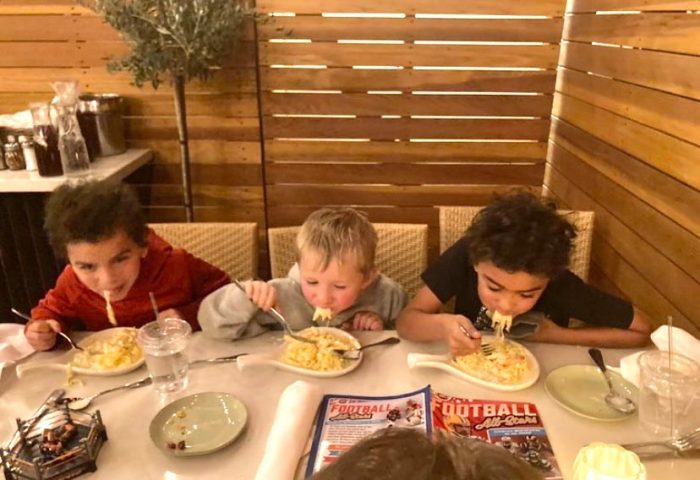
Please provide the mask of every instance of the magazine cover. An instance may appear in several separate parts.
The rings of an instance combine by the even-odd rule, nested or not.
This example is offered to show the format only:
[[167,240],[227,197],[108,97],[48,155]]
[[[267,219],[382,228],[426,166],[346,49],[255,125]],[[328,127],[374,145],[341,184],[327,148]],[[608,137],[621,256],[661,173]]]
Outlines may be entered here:
[[401,395],[378,397],[338,395],[325,395],[321,403],[314,432],[313,440],[305,475],[309,477],[326,465],[332,462],[361,439],[378,430],[391,426],[420,429],[428,434],[432,433],[432,421],[430,405],[430,385],[419,390]]
[[433,427],[461,437],[474,437],[501,446],[516,456],[524,460],[537,469],[548,479],[563,479],[562,475],[555,458],[554,453],[535,405],[531,403],[506,401],[477,400],[454,397],[432,392],[431,407],[433,418]]

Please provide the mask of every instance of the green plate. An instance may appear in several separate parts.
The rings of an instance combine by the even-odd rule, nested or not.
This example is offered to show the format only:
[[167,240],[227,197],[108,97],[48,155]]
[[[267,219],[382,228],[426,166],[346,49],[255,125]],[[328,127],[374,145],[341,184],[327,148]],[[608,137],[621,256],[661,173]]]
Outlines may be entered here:
[[[558,403],[566,409],[578,415],[591,419],[605,421],[614,421],[626,419],[635,413],[624,414],[614,409],[605,402],[605,397],[608,392],[608,387],[603,375],[596,366],[586,365],[568,365],[552,371],[547,377],[544,384],[546,392]],[[636,387],[616,373],[608,370],[611,376],[613,385],[616,391],[632,400],[638,405],[638,391]]]
[[[227,393],[206,392],[192,395],[179,399],[167,405],[158,412],[151,422],[149,432],[152,440],[158,448],[173,456],[190,456],[210,453],[220,449],[232,443],[240,434],[246,425],[248,414],[245,405],[235,397]],[[185,449],[178,448],[178,444],[184,440]]]

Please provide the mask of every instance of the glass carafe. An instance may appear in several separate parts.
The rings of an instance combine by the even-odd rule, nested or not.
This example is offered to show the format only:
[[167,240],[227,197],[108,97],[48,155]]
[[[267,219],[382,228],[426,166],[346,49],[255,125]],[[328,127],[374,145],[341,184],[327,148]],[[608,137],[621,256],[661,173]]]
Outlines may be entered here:
[[51,84],[57,95],[58,101],[56,105],[58,125],[58,144],[63,169],[65,176],[82,176],[90,173],[90,161],[85,141],[81,133],[76,115],[78,99],[78,87],[75,81],[55,82]]
[[61,159],[58,147],[58,136],[57,129],[51,119],[49,103],[30,103],[30,108],[33,122],[34,138],[34,148],[36,156],[38,172],[40,176],[48,177],[53,176],[59,176],[63,174]]

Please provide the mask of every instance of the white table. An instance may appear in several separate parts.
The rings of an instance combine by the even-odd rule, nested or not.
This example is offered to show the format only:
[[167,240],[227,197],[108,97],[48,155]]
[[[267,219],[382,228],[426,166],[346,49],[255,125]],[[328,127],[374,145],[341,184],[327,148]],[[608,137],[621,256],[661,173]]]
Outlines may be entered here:
[[[229,392],[243,401],[249,410],[249,423],[241,437],[221,451],[200,457],[174,458],[163,453],[149,440],[148,429],[150,421],[163,404],[151,387],[105,395],[94,402],[93,407],[101,411],[109,438],[98,458],[98,471],[85,478],[120,479],[132,478],[149,479],[253,479],[273,420],[279,396],[286,386],[301,377],[294,374],[268,367],[239,372],[235,363],[197,367],[190,371],[190,384],[185,394],[212,391]],[[346,376],[332,379],[304,378],[321,386],[325,393],[341,393],[365,395],[384,395],[404,393],[431,384],[436,391],[463,397],[534,402],[538,406],[564,477],[570,479],[574,457],[580,448],[594,440],[613,443],[624,443],[651,439],[638,424],[636,416],[620,422],[598,422],[573,415],[553,402],[544,391],[543,380],[550,371],[566,364],[591,364],[585,347],[525,343],[540,361],[542,373],[539,381],[527,390],[512,393],[496,392],[470,384],[446,373],[430,368],[409,370],[405,363],[408,352],[437,353],[444,348],[438,344],[420,344],[404,341],[399,345],[369,349],[361,366]],[[10,367],[0,380],[0,440],[5,444],[15,429],[14,417],[28,417],[53,389],[64,385],[64,373],[34,369],[18,380]],[[280,345],[280,333],[269,333],[256,338],[229,343],[210,340],[199,333],[194,335],[190,352],[191,359],[269,350]],[[700,470],[700,459],[671,459],[646,463],[650,479],[681,480],[695,478]],[[145,368],[121,377],[83,377],[86,385],[68,390],[67,396],[83,396],[124,382],[136,380],[147,374]],[[614,365],[631,350],[604,350],[607,363]],[[357,335],[364,344],[391,333],[362,332]],[[24,360],[31,362],[58,355],[54,352],[37,354]]]

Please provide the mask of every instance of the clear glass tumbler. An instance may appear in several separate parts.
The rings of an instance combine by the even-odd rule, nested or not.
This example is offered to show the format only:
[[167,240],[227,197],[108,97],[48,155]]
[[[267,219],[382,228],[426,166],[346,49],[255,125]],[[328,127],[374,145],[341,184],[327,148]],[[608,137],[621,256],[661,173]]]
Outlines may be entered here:
[[672,438],[688,432],[700,426],[700,366],[690,358],[676,353],[670,355],[665,351],[654,350],[643,353],[638,359],[640,370],[639,416],[640,424],[657,438]]
[[186,350],[191,333],[191,327],[186,321],[176,318],[166,318],[168,319],[148,323],[139,329],[137,340],[143,351],[148,370],[153,382],[154,388],[161,394],[170,394],[182,391],[187,387],[188,367],[188,359]]

